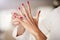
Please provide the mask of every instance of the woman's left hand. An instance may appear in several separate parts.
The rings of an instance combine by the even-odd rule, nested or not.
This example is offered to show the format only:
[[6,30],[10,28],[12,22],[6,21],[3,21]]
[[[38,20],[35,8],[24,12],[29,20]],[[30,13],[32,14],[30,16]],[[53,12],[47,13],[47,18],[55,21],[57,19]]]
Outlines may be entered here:
[[[31,14],[31,10],[30,5],[28,0],[27,3],[27,10],[25,7],[24,3],[22,3],[22,11],[19,6],[18,11],[20,15],[20,17],[17,17],[17,19],[22,25],[22,26],[32,34],[35,36],[36,40],[46,40],[46,36],[40,31],[42,30],[39,30],[38,25],[39,15],[40,11],[37,12],[35,18],[33,18]],[[21,19],[22,17],[22,21]]]
[[22,3],[22,11],[19,7],[18,10],[18,11],[23,18],[23,20],[22,20],[18,18],[19,21],[24,27],[26,29],[31,33],[34,34],[39,31],[38,24],[38,20],[40,11],[37,12],[35,18],[33,18],[31,14],[31,10],[30,5],[28,0],[27,3],[27,10],[25,7],[24,3]]

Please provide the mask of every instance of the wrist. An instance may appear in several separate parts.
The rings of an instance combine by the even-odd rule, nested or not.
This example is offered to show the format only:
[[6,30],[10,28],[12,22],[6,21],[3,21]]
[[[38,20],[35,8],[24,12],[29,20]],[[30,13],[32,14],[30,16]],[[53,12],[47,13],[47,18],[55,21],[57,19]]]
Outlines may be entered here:
[[39,29],[38,33],[37,31],[35,35],[34,35],[36,39],[37,40],[46,40],[47,38]]

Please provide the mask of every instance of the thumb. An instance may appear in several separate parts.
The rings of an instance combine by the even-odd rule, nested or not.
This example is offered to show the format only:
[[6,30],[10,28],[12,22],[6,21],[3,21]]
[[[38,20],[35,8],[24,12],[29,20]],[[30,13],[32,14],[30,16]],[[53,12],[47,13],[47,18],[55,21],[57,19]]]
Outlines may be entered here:
[[41,11],[38,11],[36,14],[36,19],[38,20],[39,19],[39,15]]

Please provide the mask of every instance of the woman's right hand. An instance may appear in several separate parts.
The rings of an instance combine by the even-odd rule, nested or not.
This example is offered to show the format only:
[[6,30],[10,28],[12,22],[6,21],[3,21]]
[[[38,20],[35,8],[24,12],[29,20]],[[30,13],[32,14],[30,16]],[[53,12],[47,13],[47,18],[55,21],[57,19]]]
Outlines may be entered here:
[[17,18],[17,17],[20,17],[21,18],[21,21],[22,19],[23,18],[19,16],[21,15],[19,15],[16,13],[12,13],[12,25],[14,26],[18,26],[17,31],[17,36],[18,36],[22,35],[25,31],[25,28],[22,26]]

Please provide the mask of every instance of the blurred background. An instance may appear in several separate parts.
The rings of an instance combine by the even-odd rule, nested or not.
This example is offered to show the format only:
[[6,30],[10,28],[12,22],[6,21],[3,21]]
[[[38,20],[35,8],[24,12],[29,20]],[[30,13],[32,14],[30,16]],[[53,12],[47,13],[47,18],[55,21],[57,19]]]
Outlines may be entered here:
[[[12,36],[12,31],[13,33],[12,29],[13,31],[14,27],[11,23],[11,18],[12,14],[11,16],[12,11],[16,10],[18,6],[19,7],[23,1],[25,4],[27,0],[0,0],[0,40],[15,40]],[[41,15],[44,15],[52,10],[60,5],[60,0],[29,0],[31,5],[32,14],[34,17],[37,10],[42,10],[43,12],[41,13],[46,13]]]

